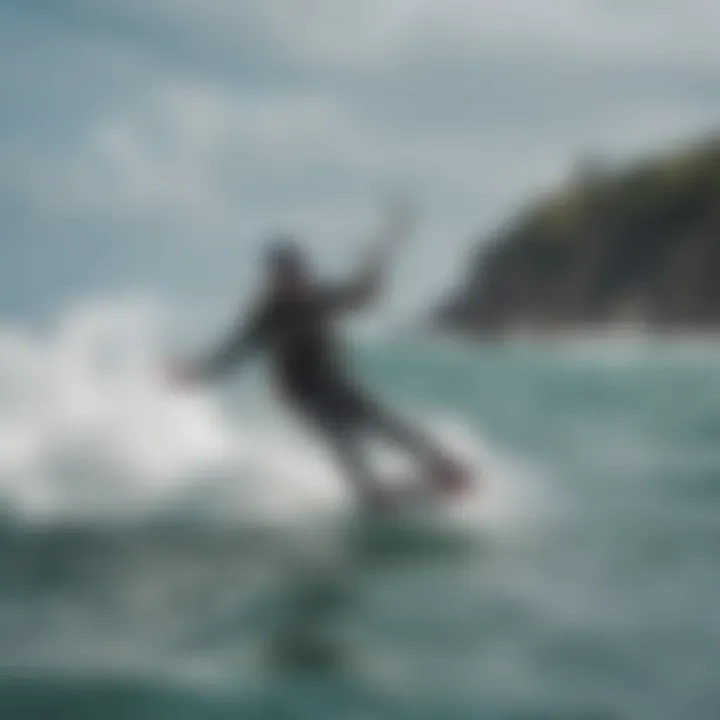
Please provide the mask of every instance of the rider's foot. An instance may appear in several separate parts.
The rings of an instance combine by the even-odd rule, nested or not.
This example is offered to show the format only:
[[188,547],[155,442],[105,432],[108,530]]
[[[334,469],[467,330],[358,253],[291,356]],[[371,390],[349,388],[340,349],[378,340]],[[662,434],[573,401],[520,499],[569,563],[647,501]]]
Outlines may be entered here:
[[472,480],[469,470],[457,461],[442,457],[435,462],[433,468],[433,480],[439,490],[445,494],[452,495],[459,495],[469,491],[472,486]]

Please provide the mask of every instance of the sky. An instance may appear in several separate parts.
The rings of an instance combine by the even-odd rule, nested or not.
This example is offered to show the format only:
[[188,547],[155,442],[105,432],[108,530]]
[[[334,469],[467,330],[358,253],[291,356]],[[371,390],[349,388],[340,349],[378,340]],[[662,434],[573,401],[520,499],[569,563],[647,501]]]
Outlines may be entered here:
[[463,271],[469,252],[532,198],[566,178],[576,161],[591,154],[621,161],[686,141],[718,128],[720,117],[720,5],[714,0],[9,0],[0,0],[0,211],[0,322],[46,315],[94,297],[144,292],[222,313],[251,287],[263,238],[278,231],[295,231],[314,253],[321,271],[347,272],[380,225],[387,197],[412,197],[419,208],[419,231],[396,271],[388,307],[400,316],[423,313]]

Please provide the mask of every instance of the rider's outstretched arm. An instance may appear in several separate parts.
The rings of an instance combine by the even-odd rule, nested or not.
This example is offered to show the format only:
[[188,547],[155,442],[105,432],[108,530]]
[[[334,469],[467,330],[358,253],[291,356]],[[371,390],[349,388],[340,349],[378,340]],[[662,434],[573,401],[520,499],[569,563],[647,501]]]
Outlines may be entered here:
[[251,314],[248,320],[242,321],[214,351],[193,365],[191,372],[193,379],[203,381],[211,380],[223,375],[235,368],[262,344],[268,329],[269,315],[267,308],[259,305]]
[[350,310],[365,306],[379,295],[382,288],[384,278],[396,249],[402,242],[406,241],[410,231],[412,218],[406,209],[399,208],[390,214],[387,226],[380,239],[371,250],[359,273],[348,282],[338,287],[330,288],[328,292],[329,302],[333,308],[340,310]]

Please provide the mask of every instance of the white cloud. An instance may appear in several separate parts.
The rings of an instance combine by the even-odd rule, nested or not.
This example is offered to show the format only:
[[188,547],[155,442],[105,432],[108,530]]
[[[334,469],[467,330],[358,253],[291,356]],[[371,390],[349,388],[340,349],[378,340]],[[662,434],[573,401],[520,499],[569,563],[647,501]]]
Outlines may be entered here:
[[295,62],[367,70],[402,59],[404,55],[429,52],[483,58],[494,52],[552,52],[568,58],[590,59],[706,62],[716,67],[720,59],[715,34],[720,14],[713,0],[660,0],[653,2],[598,0],[546,0],[540,3],[523,0],[364,0],[256,0],[237,2],[233,0],[156,0],[153,4],[138,0],[110,3],[119,13],[152,20],[171,31],[192,29],[196,40],[204,35],[212,42],[236,43],[249,42],[262,54],[290,56]]

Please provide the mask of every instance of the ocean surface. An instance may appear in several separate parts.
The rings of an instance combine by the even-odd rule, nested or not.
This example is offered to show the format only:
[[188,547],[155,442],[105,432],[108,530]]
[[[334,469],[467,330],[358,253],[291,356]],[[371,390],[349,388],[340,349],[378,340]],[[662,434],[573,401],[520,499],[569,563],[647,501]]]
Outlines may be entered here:
[[[720,344],[627,339],[485,347],[457,342],[375,339],[355,342],[356,371],[365,384],[442,439],[482,472],[483,487],[464,505],[374,521],[355,512],[343,480],[310,436],[273,405],[260,368],[249,368],[246,378],[197,392],[173,393],[159,380],[154,365],[162,351],[153,315],[140,308],[103,307],[78,311],[44,329],[3,328],[0,334],[0,716],[4,720],[210,720],[230,718],[576,720],[713,720],[720,711]],[[379,472],[396,473],[392,453],[374,450]]]

